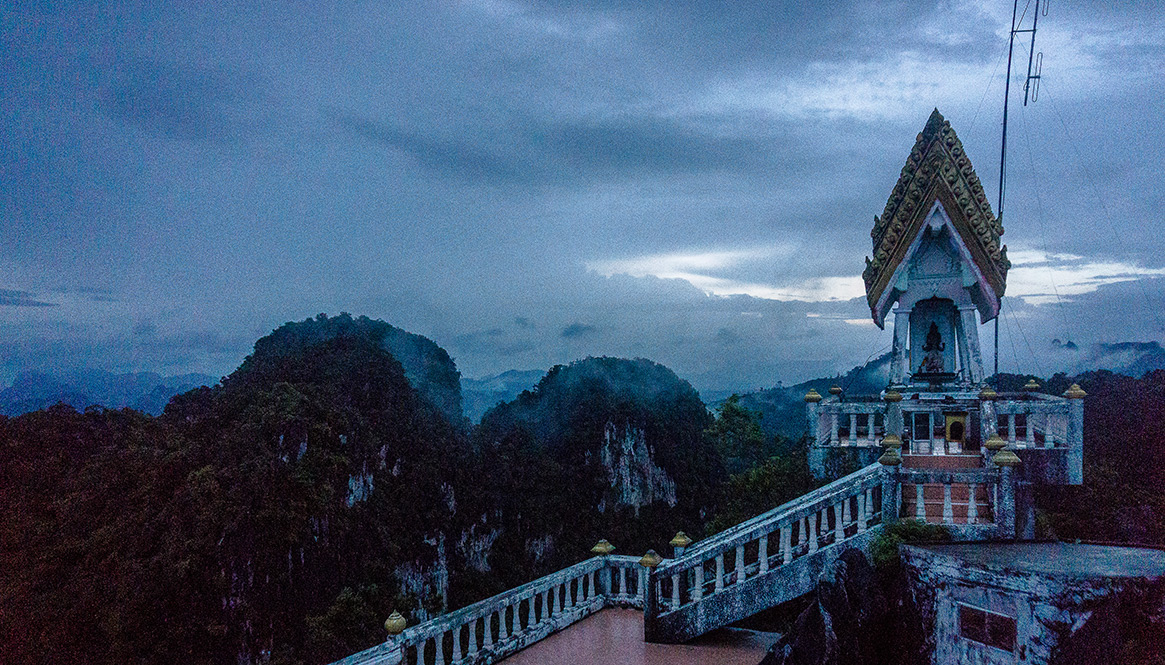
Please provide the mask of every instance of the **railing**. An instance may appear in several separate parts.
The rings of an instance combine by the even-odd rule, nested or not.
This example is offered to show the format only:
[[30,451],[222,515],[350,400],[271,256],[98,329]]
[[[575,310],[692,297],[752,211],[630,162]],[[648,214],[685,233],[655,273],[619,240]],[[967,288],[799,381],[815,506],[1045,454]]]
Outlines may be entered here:
[[337,661],[332,665],[452,665],[493,663],[608,606],[643,607],[646,569],[639,565],[639,557],[609,555],[596,557],[471,605],[407,629],[399,635],[377,646]]
[[[874,524],[881,521],[882,465],[874,464],[818,489],[757,517],[730,528],[692,547],[681,557],[662,564],[651,572],[649,584],[654,584],[654,603],[649,603],[646,612],[656,611],[662,616],[714,596],[746,581],[816,552],[821,548],[863,533]],[[732,557],[731,563],[726,562],[726,557]]]
[[885,415],[886,405],[880,401],[860,402],[844,402],[831,399],[821,403],[819,416],[814,424],[817,445],[880,446],[885,432]]
[[1013,448],[1049,448],[1069,446],[1069,427],[1072,402],[1067,400],[1024,399],[1026,400],[1001,400],[995,404],[998,432]]

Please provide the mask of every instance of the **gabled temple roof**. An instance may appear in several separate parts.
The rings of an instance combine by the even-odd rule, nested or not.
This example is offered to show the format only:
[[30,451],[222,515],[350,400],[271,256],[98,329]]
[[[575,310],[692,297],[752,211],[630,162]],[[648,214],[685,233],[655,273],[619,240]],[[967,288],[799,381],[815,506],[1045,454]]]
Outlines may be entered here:
[[979,288],[990,300],[984,312],[984,320],[995,317],[1005,288],[1006,274],[1011,265],[999,240],[1005,229],[993,213],[982,186],[950,123],[935,108],[914,146],[881,216],[875,218],[873,231],[873,259],[866,258],[867,265],[863,273],[869,305],[875,322],[881,326],[891,302],[887,297],[896,270],[902,265],[913,242],[926,225],[926,219],[937,201],[945,211],[985,282]]

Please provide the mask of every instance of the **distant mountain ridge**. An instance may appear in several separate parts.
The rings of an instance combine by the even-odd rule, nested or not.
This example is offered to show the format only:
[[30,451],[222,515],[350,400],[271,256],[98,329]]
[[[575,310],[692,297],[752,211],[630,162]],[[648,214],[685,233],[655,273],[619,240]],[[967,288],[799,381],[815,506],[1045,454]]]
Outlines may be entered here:
[[500,374],[476,379],[462,377],[461,386],[463,405],[465,416],[473,423],[479,422],[486,411],[501,403],[512,401],[524,391],[532,389],[547,372],[542,370],[509,370]]
[[19,373],[11,386],[0,391],[0,415],[15,416],[43,409],[62,402],[82,411],[93,404],[115,409],[126,407],[158,416],[173,396],[201,386],[213,386],[220,379],[209,375],[195,373],[172,376],[163,376],[153,372],[117,373],[94,369],[82,369],[63,372],[26,371]]

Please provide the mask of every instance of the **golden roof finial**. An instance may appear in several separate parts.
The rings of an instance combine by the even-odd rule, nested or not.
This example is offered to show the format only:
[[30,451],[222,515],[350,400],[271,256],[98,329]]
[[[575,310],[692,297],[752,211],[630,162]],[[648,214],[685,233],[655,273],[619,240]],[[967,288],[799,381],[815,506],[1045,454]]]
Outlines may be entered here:
[[674,547],[688,547],[693,541],[682,531],[678,531],[669,544]]
[[655,568],[662,562],[662,558],[653,550],[649,549],[645,555],[640,559],[639,564],[646,568]]
[[1082,399],[1088,395],[1077,383],[1073,383],[1063,394],[1063,397],[1070,399]]
[[615,550],[615,547],[605,539],[601,539],[592,547],[590,551],[595,554],[601,556],[608,555]]

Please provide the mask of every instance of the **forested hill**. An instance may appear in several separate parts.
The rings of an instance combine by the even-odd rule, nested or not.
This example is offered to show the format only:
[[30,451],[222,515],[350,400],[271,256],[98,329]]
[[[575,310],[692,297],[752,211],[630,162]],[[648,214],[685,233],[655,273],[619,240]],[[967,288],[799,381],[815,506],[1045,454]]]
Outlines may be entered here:
[[493,469],[486,478],[501,506],[500,551],[524,551],[548,570],[573,561],[600,537],[611,539],[625,552],[640,552],[649,547],[659,548],[677,529],[698,535],[717,496],[718,485],[723,477],[722,464],[713,443],[704,435],[713,420],[694,389],[666,367],[641,359],[631,360],[599,357],[552,368],[532,390],[487,412],[473,435],[474,446]]
[[[175,398],[158,419],[134,412],[91,409],[82,414],[63,406],[0,421],[0,510],[6,517],[0,529],[0,663],[92,662],[305,663],[324,661],[379,639],[384,607],[399,607],[417,616],[440,609],[447,598],[449,571],[458,568],[458,553],[441,543],[454,539],[481,514],[455,510],[456,498],[472,480],[473,463],[463,430],[429,397],[442,381],[430,381],[428,394],[415,389],[385,340],[392,332],[386,324],[340,316],[287,325],[257,343],[254,353],[218,387],[198,389]],[[456,390],[456,371],[450,364],[429,376],[450,377]],[[449,358],[443,351],[430,362],[438,368]]]
[[710,419],[694,390],[665,368],[645,361],[594,359],[551,371],[535,391],[496,411],[489,428],[470,432],[460,414],[457,372],[447,354],[433,343],[380,322],[340,315],[287,324],[256,343],[254,353],[216,388],[199,388],[174,398],[159,418],[129,410],[75,409],[62,405],[0,421],[0,629],[0,663],[241,663],[306,664],[327,662],[382,641],[384,616],[398,608],[416,622],[585,558],[595,539],[609,537],[624,553],[663,548],[676,529],[699,533],[702,511],[714,501],[718,467],[701,436]]

